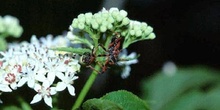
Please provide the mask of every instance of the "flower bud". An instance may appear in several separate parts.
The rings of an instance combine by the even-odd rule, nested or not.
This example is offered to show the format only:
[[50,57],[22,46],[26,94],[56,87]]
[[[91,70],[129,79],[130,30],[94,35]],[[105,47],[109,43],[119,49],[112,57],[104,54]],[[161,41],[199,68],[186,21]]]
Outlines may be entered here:
[[120,14],[122,17],[126,17],[127,16],[127,12],[124,10],[120,10]]
[[91,23],[92,25],[93,30],[94,29],[98,29],[99,25],[98,24],[94,19]]
[[157,38],[155,37],[157,36],[153,33],[150,33],[148,37],[146,38],[151,39]]
[[78,24],[78,19],[73,19],[72,23],[72,27],[75,28],[77,28]]
[[82,30],[83,28],[84,30],[85,25],[84,24],[80,22],[79,24],[78,22],[78,28]]
[[106,26],[102,25],[100,27],[100,31],[102,32],[106,32],[107,28]]
[[122,23],[122,25],[127,25],[131,22],[130,21],[128,17],[124,17],[126,18],[123,18]]
[[137,30],[136,32],[135,30],[135,36],[138,37],[142,35],[142,31],[141,30]]
[[130,30],[129,32],[131,36],[134,36],[135,35],[135,31],[134,30]]

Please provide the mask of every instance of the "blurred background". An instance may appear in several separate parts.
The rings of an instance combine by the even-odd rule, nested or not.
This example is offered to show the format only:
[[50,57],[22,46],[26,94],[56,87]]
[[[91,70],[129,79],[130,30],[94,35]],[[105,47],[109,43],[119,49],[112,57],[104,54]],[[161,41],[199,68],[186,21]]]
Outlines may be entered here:
[[[130,91],[139,96],[143,95],[142,88],[142,80],[152,78],[157,72],[161,70],[165,62],[170,61],[174,62],[178,67],[187,67],[195,65],[203,65],[212,69],[219,70],[220,68],[220,44],[220,1],[216,0],[139,0],[72,0],[24,0],[22,1],[9,0],[0,2],[0,16],[9,15],[17,17],[20,21],[21,26],[24,28],[24,32],[21,38],[17,38],[16,40],[20,41],[25,40],[29,41],[29,38],[34,34],[40,37],[48,34],[57,35],[63,34],[67,31],[69,26],[72,22],[73,18],[77,17],[77,14],[89,12],[96,13],[104,7],[107,9],[111,7],[117,7],[126,10],[130,19],[146,22],[154,28],[154,32],[157,37],[153,40],[142,41],[131,45],[128,49],[129,52],[136,52],[140,54],[139,63],[135,65],[132,65],[131,75],[127,79],[123,79],[118,75],[107,74],[99,76],[91,90],[86,98],[100,97],[107,92],[122,89]],[[71,103],[66,105],[66,101],[73,102],[77,97],[70,98],[70,95],[66,92],[60,94],[60,100],[65,100],[59,104],[64,108],[70,108]],[[79,93],[89,74],[89,71],[87,75],[80,74],[80,79],[76,81],[75,85],[76,87],[76,94]],[[32,99],[32,97],[35,93],[32,91],[24,95],[30,95],[31,97],[26,99],[29,103]],[[10,94],[2,96],[5,104],[8,101],[4,99],[11,95]],[[41,105],[47,105],[43,104],[36,104],[34,107]],[[8,39],[9,42],[15,39],[9,39]]]

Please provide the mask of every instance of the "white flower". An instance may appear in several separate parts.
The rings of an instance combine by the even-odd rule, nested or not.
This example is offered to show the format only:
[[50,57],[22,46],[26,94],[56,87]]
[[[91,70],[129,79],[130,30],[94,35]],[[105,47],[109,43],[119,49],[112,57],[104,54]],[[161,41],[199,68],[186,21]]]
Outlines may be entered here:
[[69,93],[73,96],[75,96],[75,88],[71,85],[75,82],[73,81],[79,78],[76,76],[75,77],[75,73],[67,72],[66,71],[65,75],[62,73],[57,74],[58,78],[62,81],[60,82],[58,82],[56,88],[57,91],[63,91],[66,87],[68,89]]
[[138,63],[137,56],[138,55],[134,52],[133,52],[129,55],[127,55],[127,50],[125,49],[120,53],[119,57],[120,61],[118,63],[119,66],[125,66],[125,68],[124,68],[122,73],[121,76],[123,79],[127,78],[130,74],[131,69],[130,65],[133,64],[134,64]]
[[[63,46],[67,46],[64,41],[65,38],[60,36],[54,38],[50,35],[47,36],[47,38],[42,38],[39,41],[34,34],[31,38],[30,43],[26,42],[18,43],[13,43],[9,44],[9,50],[5,52],[0,52],[0,92],[11,92],[19,87],[21,87],[26,84],[32,89],[36,90],[39,94],[35,95],[31,103],[35,103],[39,101],[43,98],[46,104],[52,107],[52,102],[51,95],[56,94],[55,87],[50,87],[50,85],[61,85],[54,81],[56,77],[60,78],[63,84],[65,81],[65,85],[68,89],[71,95],[75,95],[75,89],[72,85],[74,80],[78,78],[75,74],[80,70],[80,66],[77,59],[73,59],[73,57],[68,55],[63,55],[60,53],[58,54],[54,51],[50,49],[49,50],[50,46],[59,46],[60,43]],[[66,79],[59,75],[61,74],[72,74],[67,77],[66,75]]]
[[37,93],[38,92],[33,98],[33,100],[29,103],[33,104],[38,102],[43,98],[45,103],[52,108],[52,100],[51,95],[57,94],[56,93],[55,87],[50,87],[50,85],[49,81],[45,80],[42,85],[38,84],[35,85],[34,89]]

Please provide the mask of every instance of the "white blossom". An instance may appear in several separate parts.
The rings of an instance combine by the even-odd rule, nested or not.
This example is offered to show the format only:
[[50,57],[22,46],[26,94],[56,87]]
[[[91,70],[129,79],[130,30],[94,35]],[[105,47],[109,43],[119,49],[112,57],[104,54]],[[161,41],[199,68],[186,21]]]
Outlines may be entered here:
[[43,97],[44,102],[49,106],[52,108],[52,100],[51,95],[57,94],[56,93],[55,87],[50,87],[50,85],[49,81],[45,80],[42,85],[38,84],[36,84],[36,86],[34,88],[35,91],[38,92],[33,98],[33,100],[29,103],[33,104],[39,102]]
[[119,55],[120,62],[119,60],[118,65],[121,66],[125,66],[122,72],[121,76],[123,79],[127,78],[130,74],[131,69],[130,65],[133,64],[134,64],[138,63],[137,56],[138,55],[134,52],[130,53],[132,54],[127,55],[127,51],[125,48]]
[[[46,88],[56,88],[54,87],[50,87],[50,85],[61,85],[54,82],[56,78],[61,80],[59,82],[65,82],[68,89],[71,95],[75,96],[75,89],[72,82],[78,78],[77,73],[81,69],[77,59],[75,59],[70,55],[65,54],[56,52],[48,48],[61,46],[63,47],[67,47],[67,42],[65,37],[60,36],[53,38],[53,36],[49,35],[45,38],[38,39],[34,34],[31,38],[30,43],[26,41],[19,43],[10,43],[8,47],[8,51],[3,52],[2,50],[0,53],[0,92],[11,92],[17,89],[17,87],[23,87],[26,83],[29,88],[37,90],[41,92],[34,96],[32,103],[36,103],[43,97],[46,104],[52,107],[51,103],[52,100],[50,96],[57,92],[49,91],[45,94]],[[60,77],[60,74],[73,74],[65,78]],[[60,88],[59,91],[63,91]],[[41,89],[38,88],[41,87]]]

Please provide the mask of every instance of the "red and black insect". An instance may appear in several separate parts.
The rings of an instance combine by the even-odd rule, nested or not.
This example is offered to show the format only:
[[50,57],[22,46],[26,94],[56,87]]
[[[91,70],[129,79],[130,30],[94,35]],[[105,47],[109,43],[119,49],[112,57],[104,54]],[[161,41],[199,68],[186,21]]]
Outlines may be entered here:
[[109,65],[113,65],[117,63],[119,54],[120,54],[121,50],[122,37],[120,37],[120,35],[116,33],[113,37],[110,44],[109,45],[107,50],[103,45],[99,45],[108,53],[104,55],[97,55],[100,56],[106,56],[107,58],[103,66],[102,65],[102,69],[101,73],[104,73],[107,69]]
[[[94,47],[91,52],[92,53],[88,52],[84,53],[80,59],[80,63],[85,65],[98,73],[102,73],[106,72],[109,66],[112,65],[116,64],[118,60],[118,56],[121,51],[121,49],[122,37],[119,36],[119,34],[115,34],[112,39],[108,47],[108,49],[106,49],[103,45],[99,44],[96,48]],[[99,66],[103,69],[100,71],[95,70],[95,68],[90,65],[94,64],[92,63],[96,63],[100,65]],[[99,49],[98,47],[101,47],[106,53],[107,54],[102,54],[96,55],[97,50]],[[105,61],[101,63],[97,61],[96,62],[97,57],[106,57]]]

